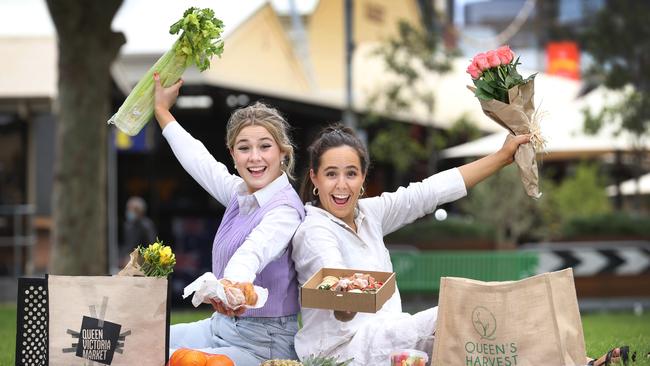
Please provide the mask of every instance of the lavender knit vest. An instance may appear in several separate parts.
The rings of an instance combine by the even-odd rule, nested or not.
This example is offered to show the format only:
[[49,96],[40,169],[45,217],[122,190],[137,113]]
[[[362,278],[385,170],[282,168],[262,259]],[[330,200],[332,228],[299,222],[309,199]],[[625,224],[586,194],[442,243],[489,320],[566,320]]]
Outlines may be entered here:
[[[251,231],[259,224],[266,213],[279,206],[286,205],[294,208],[299,213],[301,220],[305,217],[304,206],[299,197],[291,185],[288,185],[274,195],[272,199],[263,206],[247,215],[239,213],[239,207],[236,194],[232,196],[217,232],[214,240],[212,254],[213,272],[217,278],[222,278],[226,265],[234,253],[243,243]],[[267,265],[256,277],[254,284],[269,290],[269,297],[263,308],[247,310],[241,317],[277,317],[297,314],[299,312],[298,285],[297,276],[291,256],[291,243],[287,243],[287,250],[278,258]]]

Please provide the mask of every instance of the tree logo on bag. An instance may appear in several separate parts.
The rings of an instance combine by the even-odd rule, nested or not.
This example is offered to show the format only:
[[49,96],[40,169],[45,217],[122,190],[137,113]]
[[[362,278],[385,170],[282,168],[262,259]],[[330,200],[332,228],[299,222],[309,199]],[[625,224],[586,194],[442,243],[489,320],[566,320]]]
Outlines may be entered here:
[[495,334],[497,326],[495,317],[493,313],[486,308],[482,306],[478,306],[473,309],[472,315],[472,323],[475,330],[479,335],[482,339],[493,340],[496,338]]
[[69,329],[66,332],[78,341],[69,348],[63,348],[62,353],[73,353],[78,357],[91,361],[90,364],[94,362],[107,365],[111,365],[115,353],[123,353],[124,344],[126,337],[131,334],[131,330],[120,333],[122,325],[104,320],[105,313],[108,301],[108,297],[103,297],[102,305],[98,317],[95,306],[90,306],[90,312],[92,316],[83,316],[81,326],[79,332]]

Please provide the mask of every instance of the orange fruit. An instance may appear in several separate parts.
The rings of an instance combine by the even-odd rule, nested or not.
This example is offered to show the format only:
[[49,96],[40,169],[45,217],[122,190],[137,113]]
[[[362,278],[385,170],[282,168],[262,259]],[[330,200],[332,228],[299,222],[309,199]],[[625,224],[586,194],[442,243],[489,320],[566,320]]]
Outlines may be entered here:
[[220,354],[210,354],[207,358],[207,362],[205,366],[235,366],[234,362],[228,357],[224,355]]
[[181,366],[205,366],[207,361],[207,356],[204,352],[192,350],[183,355],[181,359]]
[[180,365],[180,361],[184,354],[190,351],[190,349],[184,348],[180,348],[182,349],[177,349],[171,356],[167,365],[170,366],[178,366]]
[[207,361],[206,354],[200,351],[188,349],[184,352],[180,354],[178,358],[172,364],[171,359],[169,366],[205,366]]

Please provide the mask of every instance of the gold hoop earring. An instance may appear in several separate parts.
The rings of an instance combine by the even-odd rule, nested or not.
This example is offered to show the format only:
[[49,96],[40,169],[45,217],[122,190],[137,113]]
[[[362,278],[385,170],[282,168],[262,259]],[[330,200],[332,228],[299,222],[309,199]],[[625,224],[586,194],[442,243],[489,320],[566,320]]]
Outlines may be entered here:
[[319,192],[318,188],[316,187],[314,187],[312,191],[312,192],[314,196],[318,196]]
[[365,193],[365,189],[362,185],[359,196],[363,196]]

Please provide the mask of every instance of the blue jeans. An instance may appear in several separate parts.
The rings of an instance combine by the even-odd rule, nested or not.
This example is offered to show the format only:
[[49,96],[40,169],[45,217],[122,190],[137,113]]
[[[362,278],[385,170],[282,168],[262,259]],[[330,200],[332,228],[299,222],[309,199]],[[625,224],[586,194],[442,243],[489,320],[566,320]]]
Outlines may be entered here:
[[262,362],[269,359],[297,359],[294,347],[294,337],[298,328],[296,315],[273,318],[251,317],[228,317],[216,312],[210,318],[191,323],[172,325],[170,331],[170,355],[178,348],[190,348],[213,354],[223,354],[229,357],[234,361],[236,366],[257,366]]

